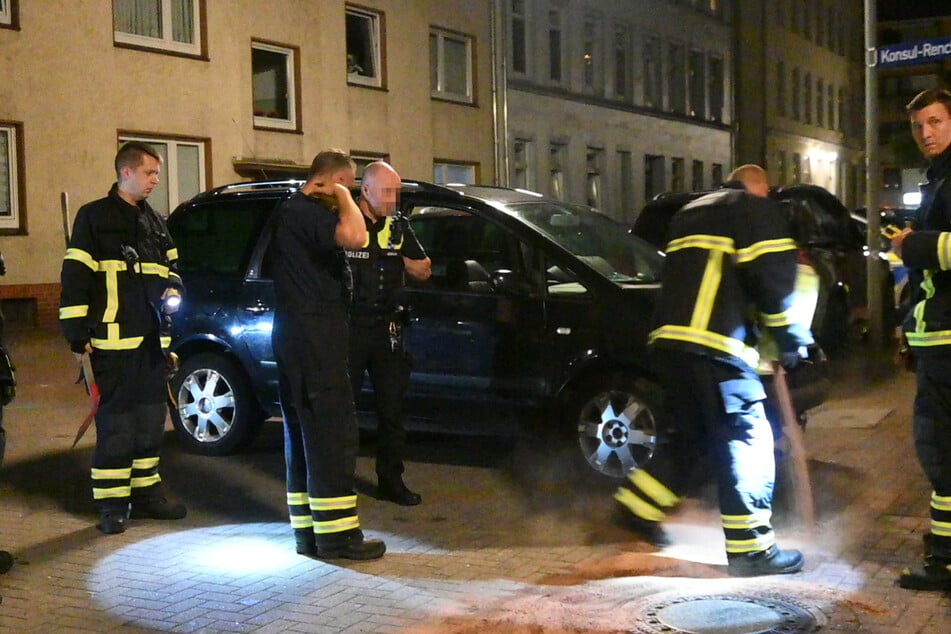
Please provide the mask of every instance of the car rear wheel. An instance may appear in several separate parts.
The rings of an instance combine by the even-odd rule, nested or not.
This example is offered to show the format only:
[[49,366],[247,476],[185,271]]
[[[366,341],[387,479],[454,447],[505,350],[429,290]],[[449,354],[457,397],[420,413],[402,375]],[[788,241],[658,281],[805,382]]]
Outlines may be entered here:
[[599,386],[593,386],[582,392],[572,411],[577,447],[583,464],[591,473],[610,480],[621,480],[648,462],[656,449],[660,407],[659,389],[646,381],[629,379],[610,381]]
[[170,408],[173,424],[180,437],[191,451],[204,455],[223,455],[232,453],[252,440],[263,419],[263,414],[256,403],[246,376],[234,362],[223,356],[212,353],[202,353],[186,359],[172,381],[172,392],[176,401]]

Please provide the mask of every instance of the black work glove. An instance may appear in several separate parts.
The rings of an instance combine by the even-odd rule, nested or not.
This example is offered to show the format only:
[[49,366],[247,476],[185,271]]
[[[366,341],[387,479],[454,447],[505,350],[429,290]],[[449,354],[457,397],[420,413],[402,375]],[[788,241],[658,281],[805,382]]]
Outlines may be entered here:
[[779,362],[783,369],[788,371],[794,369],[799,364],[802,359],[798,351],[792,351],[788,352],[784,352],[780,353]]

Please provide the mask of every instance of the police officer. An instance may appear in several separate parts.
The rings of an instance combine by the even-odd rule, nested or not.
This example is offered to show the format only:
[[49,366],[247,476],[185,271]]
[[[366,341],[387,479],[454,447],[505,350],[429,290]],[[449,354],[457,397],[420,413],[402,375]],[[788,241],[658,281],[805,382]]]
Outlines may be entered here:
[[187,514],[183,504],[170,502],[163,493],[159,472],[160,450],[166,415],[168,348],[167,316],[177,310],[183,286],[174,266],[178,256],[162,218],[145,202],[159,182],[162,157],[148,144],[134,141],[123,144],[115,158],[116,182],[105,197],[82,206],[77,213],[61,273],[62,288],[59,317],[66,338],[77,359],[88,353],[101,397],[96,418],[97,438],[92,467],[93,498],[100,515],[98,527],[106,535],[124,532],[127,518],[180,519]]
[[343,249],[361,246],[366,238],[365,226],[348,187],[354,183],[354,165],[348,155],[337,149],[319,152],[312,162],[307,182],[278,207],[270,250],[276,299],[271,341],[278,367],[280,399],[284,419],[287,501],[298,554],[320,558],[377,559],[386,552],[383,541],[365,538],[360,527],[354,481],[358,433],[347,363],[348,321],[347,310],[351,293],[351,272]]
[[369,236],[361,248],[347,251],[354,276],[354,302],[351,309],[350,367],[353,394],[359,395],[366,370],[372,382],[378,421],[378,441],[376,459],[379,497],[403,505],[417,505],[422,497],[409,489],[403,481],[405,436],[402,403],[410,369],[409,360],[403,349],[402,334],[406,310],[400,299],[399,291],[404,284],[404,272],[415,280],[424,281],[431,276],[431,262],[416,238],[406,218],[396,216],[401,180],[399,174],[387,163],[380,161],[367,165],[363,175],[359,204]]
[[914,230],[906,229],[892,240],[893,250],[911,270],[910,284],[914,290],[912,309],[903,324],[905,335],[916,362],[917,393],[914,402],[913,425],[914,442],[918,459],[933,488],[930,504],[931,526],[924,561],[903,571],[898,581],[902,587],[921,590],[944,591],[951,590],[951,334],[951,191],[951,91],[931,89],[919,93],[906,107],[915,141],[930,164],[926,173],[927,181],[922,187],[922,199],[914,221]]
[[653,359],[665,393],[665,403],[674,428],[646,468],[636,470],[614,496],[627,512],[630,525],[656,543],[666,541],[659,524],[698,474],[694,470],[710,450],[718,481],[718,493],[730,575],[743,576],[790,573],[800,570],[804,559],[799,551],[778,549],[770,520],[775,471],[772,430],[763,410],[765,391],[756,370],[759,356],[755,349],[761,326],[769,330],[779,348],[783,365],[790,368],[798,361],[800,348],[814,342],[807,328],[797,321],[793,301],[797,270],[797,253],[786,217],[767,196],[769,188],[765,172],[757,165],[742,165],[729,178],[744,189],[724,188],[689,203],[672,218],[662,290],[655,311],[655,327],[648,337]]

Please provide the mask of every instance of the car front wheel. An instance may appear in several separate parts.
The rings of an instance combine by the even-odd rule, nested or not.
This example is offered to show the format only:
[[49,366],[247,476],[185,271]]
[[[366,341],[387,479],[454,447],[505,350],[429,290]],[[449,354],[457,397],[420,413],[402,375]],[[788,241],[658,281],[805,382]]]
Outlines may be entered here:
[[584,392],[573,409],[577,446],[588,470],[604,478],[619,480],[645,465],[653,455],[657,442],[660,401],[657,388],[644,381],[615,381],[601,387],[594,387]]
[[251,440],[264,418],[253,396],[248,379],[233,361],[218,354],[202,353],[187,359],[172,380],[171,386],[175,401],[170,408],[174,427],[189,449],[203,455],[223,455],[232,453]]

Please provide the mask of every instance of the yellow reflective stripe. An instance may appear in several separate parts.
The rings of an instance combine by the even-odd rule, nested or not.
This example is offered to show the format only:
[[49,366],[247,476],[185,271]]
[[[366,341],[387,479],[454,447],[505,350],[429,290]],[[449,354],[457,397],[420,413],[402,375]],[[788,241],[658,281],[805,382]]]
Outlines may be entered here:
[[351,516],[330,521],[315,521],[313,525],[315,533],[320,534],[336,533],[359,528],[360,524],[357,516]]
[[63,260],[73,260],[85,265],[93,271],[99,270],[99,263],[93,259],[89,253],[83,250],[76,248],[68,248]]
[[945,496],[939,496],[933,492],[931,500],[931,507],[939,511],[951,511],[951,497]]
[[759,354],[756,350],[745,345],[742,341],[709,331],[696,329],[687,326],[665,325],[656,329],[649,334],[648,342],[652,343],[659,339],[667,339],[692,343],[723,352],[741,359],[754,368],[759,364]]
[[[105,271],[106,305],[101,321],[108,322],[114,321],[117,314],[119,301],[118,292],[118,271],[110,269]],[[125,262],[121,264],[125,267]]]
[[734,246],[734,242],[732,238],[721,236],[700,234],[696,234],[676,239],[669,242],[666,250],[668,253],[679,250],[689,248],[697,248],[718,251],[731,254],[736,252]]
[[[138,348],[144,340],[143,336],[138,337],[101,339],[93,338],[89,341],[94,348],[106,350],[126,350]],[[108,324],[111,326],[116,324]]]
[[166,349],[170,347],[171,341],[171,337],[169,336],[161,336],[160,339],[160,346],[162,349]]
[[797,249],[795,242],[789,238],[783,238],[779,239],[764,240],[738,250],[737,253],[737,263],[747,263],[752,261],[761,256],[771,253],[776,253],[793,250]]
[[175,260],[179,257],[177,248],[172,248],[168,250],[167,249],[166,255],[167,259],[171,261]]
[[619,487],[613,497],[636,516],[647,521],[656,522],[661,522],[666,518],[666,514],[661,510],[653,506],[636,495],[631,491],[624,487]]
[[650,497],[660,505],[667,507],[672,507],[678,504],[680,500],[678,496],[674,493],[662,483],[642,469],[638,469],[629,476],[629,479],[633,485]]
[[722,276],[723,252],[710,251],[699,290],[698,295],[691,318],[690,327],[701,330],[707,330]]
[[94,479],[126,479],[131,477],[131,468],[106,469],[92,468],[91,471],[91,477]]
[[295,529],[300,529],[313,528],[314,525],[312,517],[309,515],[305,516],[301,516],[291,515],[290,520],[291,527]]
[[775,535],[771,532],[748,540],[736,540],[726,539],[726,552],[732,554],[739,554],[759,552],[766,550],[775,544]]
[[910,346],[917,347],[931,347],[936,346],[951,345],[951,330],[945,330],[941,331],[921,332],[910,332],[905,334]]
[[[382,249],[391,248],[389,243],[392,231],[392,217],[388,216],[385,221],[384,226],[377,235],[378,246]],[[403,241],[402,236],[399,242],[394,244],[392,248],[397,249],[401,247]]]
[[357,498],[355,495],[332,498],[309,498],[309,505],[312,510],[317,511],[346,510],[345,509],[356,508]]
[[760,318],[763,324],[767,327],[779,327],[788,325],[795,323],[794,316],[795,312],[794,307],[792,307],[782,312],[773,314],[761,313]]
[[131,486],[120,486],[122,487],[100,488],[93,488],[93,493],[94,499],[123,498],[131,497]]
[[160,482],[161,478],[159,474],[155,474],[145,477],[133,477],[130,482],[132,488],[142,488],[154,485]]
[[933,282],[933,274],[931,270],[924,270],[923,275],[923,280],[920,286],[925,292],[925,298],[927,299],[933,297],[935,293],[935,288]]
[[143,470],[154,468],[158,466],[159,462],[159,457],[150,457],[144,458],[134,459],[132,463],[132,469]]
[[99,263],[99,271],[112,272],[126,271],[128,267],[125,261],[121,260],[104,260]]
[[938,237],[937,250],[938,263],[941,270],[947,270],[951,269],[951,233],[945,232],[941,232]]
[[742,530],[762,526],[768,526],[771,518],[771,511],[767,510],[763,510],[749,515],[721,515],[721,521],[724,528]]
[[161,264],[155,263],[147,262],[141,264],[141,273],[148,274],[158,275],[159,277],[166,278],[169,276],[169,267]]
[[307,492],[287,492],[287,505],[309,505],[309,498]]
[[88,312],[88,305],[76,305],[74,306],[61,307],[59,310],[59,319],[67,319],[87,316]]
[[183,285],[181,277],[176,272],[170,271],[168,276],[169,282],[173,283],[177,283],[179,285]]

